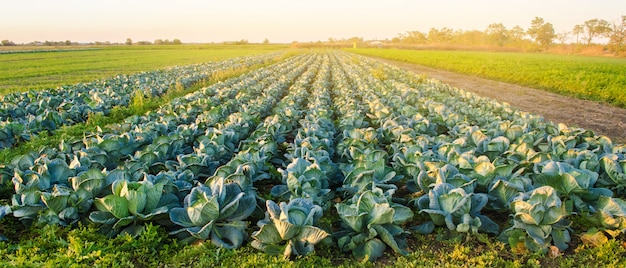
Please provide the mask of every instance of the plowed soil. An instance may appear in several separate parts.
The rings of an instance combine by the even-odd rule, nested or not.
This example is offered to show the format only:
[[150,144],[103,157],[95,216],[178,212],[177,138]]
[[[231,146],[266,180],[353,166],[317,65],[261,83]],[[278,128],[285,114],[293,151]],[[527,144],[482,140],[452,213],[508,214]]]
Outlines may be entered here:
[[569,126],[584,128],[593,131],[597,134],[607,136],[616,143],[626,143],[626,109],[620,108],[597,102],[573,98],[537,89],[482,78],[413,64],[379,58],[374,59],[432,78],[439,80],[449,85],[486,97],[494,99],[499,102],[506,102],[520,110],[533,113],[555,123],[563,123]]

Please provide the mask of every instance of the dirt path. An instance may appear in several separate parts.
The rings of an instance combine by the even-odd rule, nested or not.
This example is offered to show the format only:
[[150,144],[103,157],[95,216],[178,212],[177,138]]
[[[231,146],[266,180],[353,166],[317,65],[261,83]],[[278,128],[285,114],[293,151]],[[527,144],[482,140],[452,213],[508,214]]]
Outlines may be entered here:
[[558,123],[563,123],[569,126],[593,130],[596,134],[608,136],[616,143],[626,143],[626,109],[619,108],[592,101],[581,100],[527,87],[446,71],[413,64],[378,58],[374,59],[420,74],[440,80],[445,83],[458,88],[475,93],[481,96],[491,98],[501,102],[506,102],[521,110],[543,116],[547,120]]

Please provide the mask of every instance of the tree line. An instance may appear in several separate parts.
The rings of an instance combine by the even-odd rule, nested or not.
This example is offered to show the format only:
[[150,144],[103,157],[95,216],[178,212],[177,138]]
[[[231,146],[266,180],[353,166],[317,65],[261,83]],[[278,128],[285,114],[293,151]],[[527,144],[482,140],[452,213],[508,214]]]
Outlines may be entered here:
[[426,33],[418,31],[410,31],[400,34],[389,41],[396,44],[421,44],[442,45],[489,46],[522,48],[528,50],[546,50],[557,43],[564,44],[570,40],[570,44],[591,46],[593,41],[602,38],[608,39],[606,45],[608,50],[616,53],[625,52],[626,32],[626,16],[622,16],[619,20],[612,23],[602,19],[591,19],[574,26],[571,31],[556,33],[552,24],[539,17],[535,17],[531,22],[531,26],[527,29],[517,26],[508,29],[501,23],[491,23],[484,31],[474,30],[454,30],[445,27],[440,29],[432,28]]
[[15,46],[19,45],[36,46],[63,46],[86,45],[118,45],[122,44],[129,45],[179,45],[183,44],[180,39],[171,39],[173,40],[165,39],[157,39],[153,42],[149,41],[141,41],[133,42],[132,38],[127,38],[124,43],[118,43],[107,41],[97,41],[89,43],[82,43],[74,42],[69,40],[63,41],[35,41],[23,44],[17,44],[10,40],[4,40],[0,41],[0,46]]

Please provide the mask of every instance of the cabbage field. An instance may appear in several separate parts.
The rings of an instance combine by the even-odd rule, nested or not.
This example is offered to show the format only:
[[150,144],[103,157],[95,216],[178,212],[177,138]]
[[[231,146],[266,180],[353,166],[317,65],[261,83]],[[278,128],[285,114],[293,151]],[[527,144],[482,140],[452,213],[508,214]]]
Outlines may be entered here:
[[[523,254],[559,254],[578,244],[594,245],[618,236],[626,230],[626,147],[588,130],[547,122],[543,118],[361,56],[341,51],[308,51],[197,90],[142,115],[131,116],[118,123],[99,127],[81,136],[13,158],[9,163],[1,163],[0,192],[10,194],[0,197],[0,217],[15,219],[25,228],[55,225],[73,228],[94,224],[107,237],[137,237],[158,225],[177,243],[211,242],[217,249],[232,250],[244,247],[290,259],[311,254],[321,246],[359,261],[376,261],[387,256],[409,256],[421,250],[416,238],[434,233],[467,241],[488,237],[504,242],[508,251]],[[5,95],[0,110],[2,147],[17,146],[43,130],[54,131],[61,126],[83,122],[89,112],[108,113],[112,107],[128,105],[132,94],[162,94],[178,83],[190,84],[220,69],[268,62],[272,54],[125,76],[57,89]],[[19,237],[0,236],[4,243],[19,243]]]
[[161,96],[168,90],[176,87],[187,88],[219,71],[253,65],[269,61],[271,54],[261,57],[252,57],[248,59],[239,59],[176,67],[130,75],[120,75],[112,78],[41,91],[18,92],[0,96],[0,149],[10,147],[23,140],[29,140],[32,135],[42,131],[54,131],[62,126],[85,122],[90,115],[96,113],[108,115],[114,107],[128,106],[134,97],[140,94],[147,97]]

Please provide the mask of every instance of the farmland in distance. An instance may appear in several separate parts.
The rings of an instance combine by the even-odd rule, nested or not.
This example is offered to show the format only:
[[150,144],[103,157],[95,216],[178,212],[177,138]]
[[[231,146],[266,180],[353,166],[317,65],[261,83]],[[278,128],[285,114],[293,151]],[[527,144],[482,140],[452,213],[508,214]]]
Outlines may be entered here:
[[[75,49],[62,48],[42,51],[37,47],[28,47],[26,52],[17,53],[13,50],[6,50],[14,53],[0,54],[0,95],[18,91],[36,90],[102,79],[121,74],[131,74],[144,71],[150,71],[172,66],[202,63],[210,61],[217,61],[240,56],[261,54],[284,49],[286,46],[276,45],[178,45],[174,46],[114,46],[92,47],[86,48],[82,46]],[[26,49],[20,47],[20,51]]]

